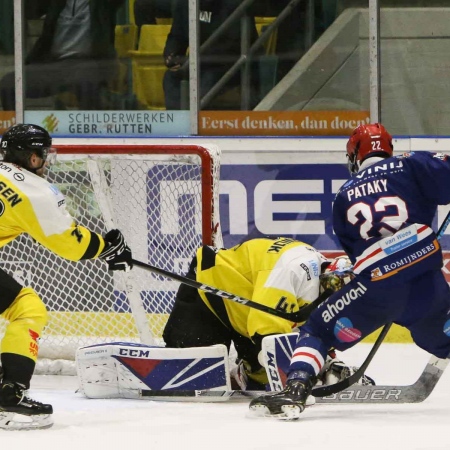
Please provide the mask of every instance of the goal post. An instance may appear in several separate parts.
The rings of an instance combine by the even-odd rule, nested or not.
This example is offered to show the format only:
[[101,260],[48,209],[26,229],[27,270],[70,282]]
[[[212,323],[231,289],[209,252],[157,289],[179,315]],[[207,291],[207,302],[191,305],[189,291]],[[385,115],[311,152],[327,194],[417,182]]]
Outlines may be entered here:
[[[175,273],[185,274],[196,249],[203,244],[223,246],[219,226],[219,201],[220,149],[215,145],[81,145],[57,145],[58,161],[49,171],[47,179],[65,195],[68,210],[77,222],[102,235],[114,227],[121,230],[136,259]],[[24,285],[31,285],[43,299],[49,311],[49,322],[40,341],[39,358],[54,360],[72,360],[79,346],[115,341],[138,342],[149,344],[162,343],[162,332],[172,307],[179,284],[172,280],[135,268],[127,274],[120,272],[108,272],[106,264],[99,260],[73,262],[64,260],[36,243],[27,234],[22,236],[0,249],[2,267]],[[0,319],[0,339],[4,332],[6,323]]]

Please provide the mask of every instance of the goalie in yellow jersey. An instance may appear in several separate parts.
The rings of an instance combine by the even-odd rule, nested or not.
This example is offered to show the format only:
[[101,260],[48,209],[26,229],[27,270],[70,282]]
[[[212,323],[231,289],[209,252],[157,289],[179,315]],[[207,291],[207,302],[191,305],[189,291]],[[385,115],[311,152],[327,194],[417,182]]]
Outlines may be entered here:
[[[289,312],[294,312],[319,297],[320,286],[337,290],[350,280],[351,264],[347,258],[332,263],[314,248],[302,242],[287,238],[259,238],[248,241],[229,249],[221,249],[205,246],[198,249],[187,276],[200,282],[267,306]],[[240,362],[234,376],[241,389],[264,390],[268,381],[266,373],[258,357],[261,350],[262,339],[269,335],[291,333],[297,324],[284,319],[182,284],[177,294],[174,307],[164,330],[163,337],[167,347],[196,347],[223,344],[229,348],[233,342]],[[336,360],[327,366],[329,375],[350,369]],[[326,272],[330,263],[345,266],[331,272]]]
[[[29,124],[20,124],[12,127],[2,136],[0,147],[3,159],[0,163],[0,248],[23,233],[29,234],[35,241],[62,257],[74,261],[97,258],[105,260],[110,270],[129,270],[132,266],[131,252],[119,230],[110,230],[104,237],[82,226],[77,225],[66,209],[64,197],[58,189],[43,178],[45,169],[57,156],[52,146],[52,139],[46,130],[38,126]],[[31,287],[24,287],[0,268],[0,315],[9,322],[1,342],[0,407],[0,429],[32,429],[52,426],[52,406],[38,402],[26,396],[33,373],[38,352],[38,339],[47,321],[47,311],[43,302]]]

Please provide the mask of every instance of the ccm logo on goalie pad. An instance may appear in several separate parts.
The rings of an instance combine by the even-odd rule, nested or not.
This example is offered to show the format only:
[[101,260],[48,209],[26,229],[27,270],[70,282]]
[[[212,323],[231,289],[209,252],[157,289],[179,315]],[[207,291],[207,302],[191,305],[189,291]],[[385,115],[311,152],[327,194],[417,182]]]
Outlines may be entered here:
[[150,358],[150,350],[135,349],[127,348],[120,348],[119,353],[117,353],[121,356],[126,356],[138,358]]
[[271,391],[278,391],[283,389],[285,385],[287,377],[286,374],[290,365],[290,359],[294,349],[298,335],[298,333],[291,333],[287,334],[275,335],[264,337],[262,343],[262,362],[267,374]]
[[[276,358],[274,354],[267,352],[266,354],[267,362],[266,371],[270,380],[271,390],[277,391],[281,391],[284,387],[284,383],[281,378],[281,374],[279,373],[278,368],[276,362]],[[286,379],[286,376],[283,377]]]

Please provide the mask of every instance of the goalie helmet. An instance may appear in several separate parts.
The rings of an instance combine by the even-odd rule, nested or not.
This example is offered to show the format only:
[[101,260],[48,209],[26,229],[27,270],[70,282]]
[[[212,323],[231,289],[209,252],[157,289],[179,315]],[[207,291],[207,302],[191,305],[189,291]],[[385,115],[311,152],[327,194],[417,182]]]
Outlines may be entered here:
[[350,173],[354,174],[358,172],[361,162],[370,156],[379,156],[387,158],[393,156],[393,149],[392,138],[383,125],[377,123],[372,124],[361,125],[355,129],[347,143],[347,148],[348,166]]
[[320,293],[324,292],[325,290],[330,289],[334,292],[338,291],[354,278],[353,270],[353,266],[347,255],[343,255],[333,259],[320,276]]
[[28,164],[33,153],[39,156],[45,162],[51,150],[52,140],[48,132],[43,128],[39,126],[30,124],[19,124],[10,128],[3,134],[0,146],[3,157],[3,161],[15,164],[26,169],[34,172],[39,169],[31,169]]

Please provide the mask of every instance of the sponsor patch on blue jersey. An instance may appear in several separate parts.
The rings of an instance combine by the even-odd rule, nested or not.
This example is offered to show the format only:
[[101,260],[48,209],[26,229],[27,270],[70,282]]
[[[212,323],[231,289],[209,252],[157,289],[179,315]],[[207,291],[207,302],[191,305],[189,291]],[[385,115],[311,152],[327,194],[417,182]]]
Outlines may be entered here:
[[344,317],[337,320],[334,329],[334,333],[338,340],[342,342],[352,342],[361,339],[362,335],[361,331],[353,327],[352,321],[348,318]]
[[412,156],[416,153],[414,152],[405,152],[399,155],[395,155],[396,158],[398,159],[407,158]]
[[387,255],[390,255],[414,244],[418,239],[417,235],[417,231],[414,227],[409,227],[404,230],[398,232],[394,235],[387,238],[382,239],[380,242],[381,247]]
[[446,161],[448,159],[448,155],[447,155],[443,153],[435,153],[433,156],[433,158],[439,159],[443,161]]
[[445,322],[443,329],[444,334],[445,334],[450,337],[450,320],[449,320]]

